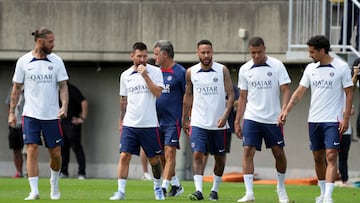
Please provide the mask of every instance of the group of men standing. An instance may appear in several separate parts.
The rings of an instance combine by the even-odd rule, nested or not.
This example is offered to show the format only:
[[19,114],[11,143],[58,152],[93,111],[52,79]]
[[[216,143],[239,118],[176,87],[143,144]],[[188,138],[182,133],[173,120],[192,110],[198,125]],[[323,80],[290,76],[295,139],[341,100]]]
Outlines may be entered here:
[[[166,196],[178,196],[185,191],[175,173],[175,159],[176,149],[180,148],[179,141],[181,127],[190,138],[190,143],[193,154],[192,166],[195,191],[189,195],[190,200],[204,200],[202,185],[207,155],[213,154],[215,159],[213,184],[208,199],[215,201],[219,199],[218,193],[226,161],[228,118],[232,110],[235,98],[230,72],[223,64],[213,61],[213,46],[209,40],[200,40],[197,44],[198,63],[187,69],[174,62],[174,48],[169,40],[159,40],[154,47],[154,60],[160,68],[147,63],[148,57],[147,45],[139,41],[133,45],[131,55],[133,65],[122,73],[120,79],[120,155],[118,165],[118,189],[109,200],[124,200],[131,156],[139,154],[142,147],[151,165],[154,179],[154,192],[156,200],[164,200]],[[316,203],[333,203],[332,193],[337,172],[336,161],[341,135],[348,127],[352,101],[352,83],[350,70],[346,63],[329,55],[330,43],[325,36],[313,36],[307,43],[310,57],[314,60],[306,68],[297,89],[291,96],[289,84],[291,80],[282,62],[265,54],[266,47],[262,38],[256,37],[250,39],[248,46],[252,58],[240,68],[238,76],[238,86],[240,93],[234,125],[237,137],[243,139],[244,152],[242,162],[246,192],[237,202],[250,202],[255,200],[253,188],[254,158],[255,152],[261,150],[263,139],[267,148],[271,148],[275,161],[278,182],[277,187],[278,199],[280,203],[288,203],[289,199],[284,184],[287,166],[284,149],[285,143],[283,129],[288,114],[302,97],[307,89],[311,88],[311,100],[308,118],[310,145],[315,162],[315,168],[321,191],[320,196],[315,199]],[[68,100],[67,81],[68,77],[61,59],[50,52],[54,45],[54,35],[49,29],[35,32],[35,49],[18,60],[13,80],[14,84],[11,98],[8,124],[15,125],[14,109],[22,86],[32,94],[25,94],[24,118],[23,122],[28,158],[27,166],[31,191],[26,200],[39,199],[39,192],[37,186],[38,170],[37,161],[40,130],[42,131],[51,157],[50,165],[51,171],[51,199],[59,199],[58,180],[61,163],[60,148],[62,141],[58,124],[59,118],[66,117]],[[60,109],[58,103],[58,86],[60,90],[60,98],[62,105]],[[33,90],[45,85],[48,89]],[[52,93],[52,98],[45,95]]]

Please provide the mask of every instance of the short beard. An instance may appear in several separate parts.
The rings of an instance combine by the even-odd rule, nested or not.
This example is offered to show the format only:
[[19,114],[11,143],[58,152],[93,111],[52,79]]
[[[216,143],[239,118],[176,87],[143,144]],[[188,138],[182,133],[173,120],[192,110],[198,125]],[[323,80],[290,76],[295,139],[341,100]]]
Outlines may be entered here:
[[208,62],[209,61],[208,63],[205,63],[203,60],[199,59],[202,65],[203,64],[205,66],[209,66],[212,62],[212,58],[209,58]]

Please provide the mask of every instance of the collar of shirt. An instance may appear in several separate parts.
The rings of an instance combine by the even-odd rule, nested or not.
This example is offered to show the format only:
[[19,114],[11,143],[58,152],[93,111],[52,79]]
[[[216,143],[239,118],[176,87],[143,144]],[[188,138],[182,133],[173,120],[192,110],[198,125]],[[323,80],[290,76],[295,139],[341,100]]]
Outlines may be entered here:
[[335,67],[331,64],[325,64],[317,66],[317,68],[329,67],[333,68]]
[[250,69],[258,67],[269,67],[271,66],[266,63],[261,63],[263,64],[253,64]]

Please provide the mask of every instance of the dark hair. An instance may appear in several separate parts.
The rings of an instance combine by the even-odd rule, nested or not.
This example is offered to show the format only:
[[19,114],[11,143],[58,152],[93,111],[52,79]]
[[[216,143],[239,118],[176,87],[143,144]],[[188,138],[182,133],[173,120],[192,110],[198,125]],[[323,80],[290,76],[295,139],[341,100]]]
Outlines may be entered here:
[[317,50],[324,49],[326,54],[330,51],[330,43],[327,37],[322,35],[317,35],[312,37],[308,40],[307,45],[310,46],[314,47]]
[[39,28],[33,32],[31,33],[34,37],[34,41],[37,41],[37,39],[42,38],[46,38],[46,36],[53,33],[51,30],[45,27],[41,27]]
[[164,51],[167,52],[168,55],[172,58],[174,58],[174,51],[173,46],[171,42],[167,40],[160,40],[155,43],[154,48],[159,47],[160,49],[160,51]]
[[249,48],[250,46],[255,47],[262,46],[260,45],[265,45],[264,40],[260,37],[254,37],[250,39],[248,44]]
[[210,45],[212,48],[212,44],[209,40],[203,39],[204,40],[200,40],[197,44],[197,48],[198,47],[201,45]]
[[145,43],[141,42],[136,42],[135,44],[134,42],[133,48],[133,52],[135,52],[135,50],[141,50],[139,51],[146,50],[147,50],[147,47]]
[[358,66],[360,63],[360,58],[358,58],[354,60],[353,65],[354,66]]

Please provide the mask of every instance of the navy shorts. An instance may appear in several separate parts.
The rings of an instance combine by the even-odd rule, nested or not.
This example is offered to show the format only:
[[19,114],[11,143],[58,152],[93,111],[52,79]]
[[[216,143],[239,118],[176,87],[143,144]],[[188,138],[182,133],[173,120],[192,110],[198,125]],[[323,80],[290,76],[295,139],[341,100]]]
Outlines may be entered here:
[[125,126],[123,126],[121,131],[120,144],[120,153],[123,152],[127,152],[131,154],[138,155],[140,154],[140,146],[142,147],[147,157],[151,158],[152,157],[163,154],[163,152],[160,139],[160,135],[157,127],[143,128],[137,128]]
[[321,123],[308,123],[309,128],[310,150],[314,151],[322,149],[339,149],[340,147],[341,135],[338,129],[339,129],[339,123],[337,122],[323,122]]
[[53,148],[55,147],[63,144],[63,136],[60,119],[48,120],[41,120],[29,117],[24,116],[23,123],[24,144],[35,144],[42,145],[42,141],[41,136],[43,137],[45,144],[46,148]]
[[223,129],[219,130],[209,130],[193,126],[191,126],[190,139],[191,147],[193,152],[197,151],[198,152],[202,152],[206,154],[209,153],[213,155],[213,154],[217,154],[222,155],[226,153],[226,130]]
[[8,136],[9,140],[9,148],[12,149],[22,149],[24,145],[22,129],[21,127],[19,128],[14,128],[10,126],[9,127],[9,132]]
[[160,135],[161,139],[161,142],[162,146],[176,146],[177,149],[180,149],[180,145],[179,141],[180,137],[181,129],[179,126],[164,126],[159,128]]
[[263,140],[264,140],[266,148],[270,148],[274,146],[278,146],[283,147],[285,146],[284,140],[283,127],[279,125],[275,124],[266,124],[257,122],[250,120],[245,119],[243,123],[242,133],[243,137],[243,146],[252,146],[256,148],[256,150],[261,151],[262,141]]

